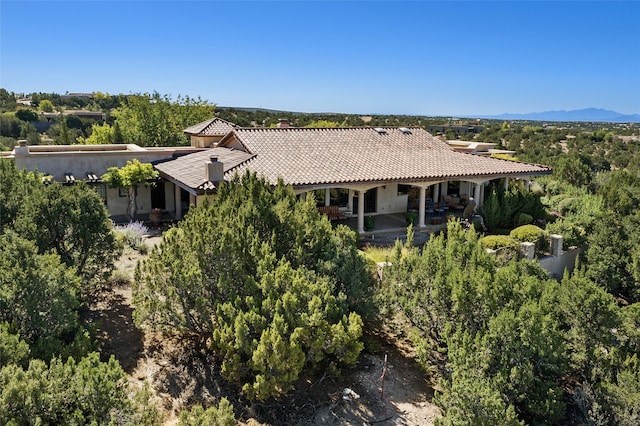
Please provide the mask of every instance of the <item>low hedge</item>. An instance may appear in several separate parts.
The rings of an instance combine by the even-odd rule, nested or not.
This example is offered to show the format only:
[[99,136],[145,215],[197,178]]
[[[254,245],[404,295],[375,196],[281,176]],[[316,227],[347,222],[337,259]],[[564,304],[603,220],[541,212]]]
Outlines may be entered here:
[[529,224],[518,227],[514,229],[510,232],[510,236],[516,240],[520,242],[530,242],[535,243],[537,252],[545,251],[548,247],[547,239],[546,238],[547,234],[546,231],[535,225]]
[[517,247],[519,242],[512,237],[507,235],[489,235],[479,239],[479,243],[483,248],[496,250],[497,249],[507,247]]

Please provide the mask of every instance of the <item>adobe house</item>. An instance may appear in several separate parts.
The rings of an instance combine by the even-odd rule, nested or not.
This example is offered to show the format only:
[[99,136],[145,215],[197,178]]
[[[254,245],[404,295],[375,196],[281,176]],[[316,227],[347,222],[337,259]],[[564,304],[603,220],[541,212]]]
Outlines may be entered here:
[[488,147],[483,145],[456,149],[419,127],[292,128],[282,121],[277,128],[240,128],[224,120],[215,118],[185,129],[191,140],[191,147],[144,148],[134,145],[19,146],[12,152],[18,167],[48,173],[55,181],[88,180],[102,194],[111,215],[115,217],[126,214],[127,196],[117,189],[106,188],[98,179],[111,166],[121,167],[130,159],[153,163],[162,178],[154,188],[141,188],[137,197],[141,217],[157,207],[177,219],[181,219],[189,207],[214,194],[221,182],[230,179],[235,173],[254,172],[275,184],[280,177],[302,197],[313,191],[324,206],[338,206],[341,215],[357,217],[358,232],[364,233],[364,215],[384,215],[416,210],[418,228],[426,225],[426,203],[428,198],[438,201],[444,198],[457,202],[464,197],[473,197],[478,205],[482,205],[485,186],[492,180],[522,179],[527,183],[531,177],[552,173],[548,166],[497,159],[487,156]]
[[[116,188],[108,188],[100,179],[110,166],[122,167],[130,160],[136,159],[148,163],[161,159],[171,158],[176,155],[192,153],[198,150],[190,147],[145,148],[132,144],[88,145],[47,145],[27,146],[25,141],[21,141],[9,155],[2,156],[6,158],[14,158],[17,168],[32,171],[36,170],[46,175],[46,180],[70,184],[82,180],[92,186],[102,197],[112,218],[117,221],[123,221],[127,210],[127,191]],[[175,211],[174,186],[160,179],[152,185],[140,187],[137,199],[139,218],[145,218],[154,207],[167,211]]]

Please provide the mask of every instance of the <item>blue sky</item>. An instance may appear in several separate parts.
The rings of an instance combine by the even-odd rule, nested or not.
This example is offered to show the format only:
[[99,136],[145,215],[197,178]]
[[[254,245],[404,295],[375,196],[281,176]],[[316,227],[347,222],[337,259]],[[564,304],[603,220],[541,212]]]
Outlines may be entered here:
[[189,95],[223,106],[256,107],[293,111],[430,115],[476,115],[581,109],[591,107],[610,109],[622,113],[640,113],[640,2],[552,1],[471,2],[457,1],[254,1],[135,1],[0,1],[0,86],[12,92],[75,92],[140,93],[156,91],[173,97]]

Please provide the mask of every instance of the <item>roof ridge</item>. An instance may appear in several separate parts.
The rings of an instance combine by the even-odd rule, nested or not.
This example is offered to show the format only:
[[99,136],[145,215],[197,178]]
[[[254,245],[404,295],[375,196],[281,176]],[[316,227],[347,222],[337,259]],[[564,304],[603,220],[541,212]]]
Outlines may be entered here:
[[344,126],[336,127],[293,127],[295,126],[277,128],[279,127],[235,127],[235,129],[240,130],[250,130],[254,131],[261,130],[273,131],[306,130],[316,130],[314,131],[323,130],[361,130],[359,129],[370,130],[368,129],[375,130],[376,128],[391,129],[399,129],[403,128],[416,129],[421,129],[426,132],[428,131],[421,126],[417,125],[407,126],[350,126],[342,127]]

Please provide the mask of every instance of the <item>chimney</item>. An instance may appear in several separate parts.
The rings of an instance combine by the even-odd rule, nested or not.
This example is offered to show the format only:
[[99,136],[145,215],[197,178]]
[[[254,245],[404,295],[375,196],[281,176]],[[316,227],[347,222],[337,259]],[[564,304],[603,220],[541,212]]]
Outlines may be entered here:
[[206,175],[206,179],[211,182],[218,182],[224,180],[224,172],[223,163],[218,160],[218,155],[211,155],[209,161],[204,165],[206,166],[205,171]]
[[19,140],[18,142],[18,146],[14,146],[14,154],[17,155],[26,155],[29,153],[29,149],[27,145],[27,140]]
[[287,119],[279,119],[278,122],[277,127],[280,128],[289,128],[289,123]]

